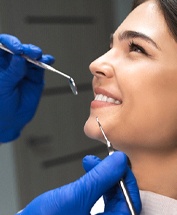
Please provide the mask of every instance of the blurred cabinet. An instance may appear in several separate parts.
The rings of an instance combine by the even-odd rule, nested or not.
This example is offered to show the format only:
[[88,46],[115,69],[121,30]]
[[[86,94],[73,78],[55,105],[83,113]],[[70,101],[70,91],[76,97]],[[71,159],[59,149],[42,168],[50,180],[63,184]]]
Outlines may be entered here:
[[18,189],[20,201],[20,208],[24,207],[31,199],[43,192],[72,181],[81,176],[83,173],[81,161],[82,157],[87,154],[94,154],[102,157],[107,154],[105,146],[84,136],[83,127],[89,113],[90,102],[93,98],[91,86],[91,81],[92,77],[88,69],[89,63],[109,49],[109,34],[114,31],[113,26],[113,15],[111,1],[103,0],[39,0],[35,1],[27,0],[1,0],[0,4],[1,24],[1,32],[12,34],[20,38],[23,43],[31,43],[40,46],[45,53],[49,53],[55,56],[56,60],[54,67],[72,76],[78,86],[79,96],[74,96],[71,92],[67,80],[56,74],[46,71],[46,86],[37,112],[32,122],[27,125],[24,130],[20,139],[14,145],[14,151],[16,159],[16,171],[18,179]]

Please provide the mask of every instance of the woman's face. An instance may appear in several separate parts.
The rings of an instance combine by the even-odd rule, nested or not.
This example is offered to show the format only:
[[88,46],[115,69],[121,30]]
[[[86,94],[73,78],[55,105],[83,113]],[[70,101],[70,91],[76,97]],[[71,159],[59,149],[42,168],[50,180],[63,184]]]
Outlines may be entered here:
[[111,47],[109,51],[91,63],[90,68],[93,75],[93,88],[95,99],[91,104],[90,115],[85,125],[84,130],[87,136],[99,140],[104,141],[98,125],[96,121],[97,116],[108,138],[116,149],[120,149],[124,151],[138,147],[142,149],[172,149],[177,148],[176,139],[177,141],[177,44],[169,32],[163,16],[155,1],[149,0],[134,9],[118,28],[113,35],[111,43]]

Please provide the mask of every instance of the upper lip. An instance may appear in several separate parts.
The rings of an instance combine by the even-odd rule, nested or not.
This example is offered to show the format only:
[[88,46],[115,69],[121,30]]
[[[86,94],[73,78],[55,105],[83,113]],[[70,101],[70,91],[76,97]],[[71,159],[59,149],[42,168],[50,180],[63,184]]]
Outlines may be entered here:
[[101,94],[114,99],[120,101],[122,104],[122,99],[116,95],[116,96],[112,93],[102,88],[95,88],[94,91],[95,96],[99,94]]

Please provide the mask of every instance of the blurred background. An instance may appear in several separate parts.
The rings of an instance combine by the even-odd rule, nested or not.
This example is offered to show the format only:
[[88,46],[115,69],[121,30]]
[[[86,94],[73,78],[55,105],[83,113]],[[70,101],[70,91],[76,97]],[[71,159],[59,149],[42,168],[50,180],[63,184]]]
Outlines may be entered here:
[[78,96],[74,96],[69,87],[66,79],[52,72],[46,71],[46,83],[44,92],[38,109],[34,118],[25,128],[20,138],[12,144],[12,143],[0,146],[0,214],[14,214],[21,209],[35,197],[40,194],[48,190],[61,186],[78,178],[85,173],[82,168],[82,158],[88,154],[93,154],[102,158],[107,155],[106,146],[96,141],[88,139],[84,134],[83,127],[89,114],[90,103],[93,98],[91,83],[92,77],[88,68],[90,63],[109,49],[109,41],[110,33],[114,32],[117,27],[130,11],[132,0],[63,0],[39,0],[35,1],[27,0],[0,0],[0,32],[14,35],[20,39],[23,43],[29,43],[34,44],[42,48],[44,53],[52,54],[57,59],[53,66],[74,78],[79,92]]

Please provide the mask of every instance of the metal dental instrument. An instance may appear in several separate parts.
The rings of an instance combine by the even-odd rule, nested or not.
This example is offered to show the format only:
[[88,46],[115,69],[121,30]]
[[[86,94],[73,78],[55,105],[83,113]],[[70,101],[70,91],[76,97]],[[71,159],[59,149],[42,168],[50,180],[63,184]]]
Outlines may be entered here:
[[[25,55],[20,55],[24,58],[29,62],[38,66],[44,69],[57,73],[62,76],[68,79],[69,83],[69,85],[71,89],[74,94],[75,95],[79,94],[78,93],[76,85],[73,78],[66,74],[60,71],[59,71],[52,67],[42,62],[35,60],[32,59]],[[2,49],[12,54],[15,54],[12,51],[7,48],[2,44],[0,42],[0,49]]]
[[[127,203],[127,205],[130,211],[131,215],[136,215],[135,209],[134,208],[130,197],[124,181],[122,178],[119,183],[123,193],[126,201]],[[99,121],[98,117],[96,117],[96,119],[98,123],[100,129],[103,135],[105,140],[106,140],[106,144],[108,149],[109,156],[110,155],[114,153],[114,149],[113,149],[112,145],[106,136],[104,131]]]

